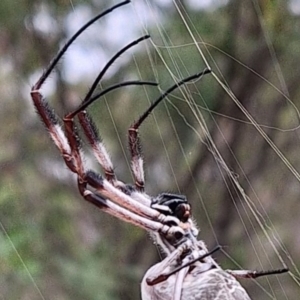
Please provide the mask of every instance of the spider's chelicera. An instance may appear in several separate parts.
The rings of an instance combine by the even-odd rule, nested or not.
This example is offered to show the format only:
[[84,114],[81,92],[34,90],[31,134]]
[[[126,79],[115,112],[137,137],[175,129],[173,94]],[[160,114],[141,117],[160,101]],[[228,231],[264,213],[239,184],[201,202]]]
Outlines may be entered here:
[[[150,232],[156,242],[165,254],[166,258],[149,269],[144,277],[142,284],[142,300],[217,299],[250,299],[247,293],[234,277],[254,278],[262,275],[284,272],[288,269],[277,270],[269,272],[241,271],[224,270],[215,262],[203,241],[197,239],[198,230],[191,218],[191,209],[185,196],[168,193],[162,193],[155,197],[151,197],[144,192],[144,174],[139,133],[139,127],[160,102],[173,91],[186,83],[200,78],[212,71],[206,70],[188,77],[176,83],[151,104],[145,112],[128,130],[129,146],[131,157],[131,168],[134,180],[134,185],[126,184],[117,179],[111,160],[103,144],[93,121],[86,111],[88,106],[102,96],[118,88],[131,85],[158,85],[154,82],[140,81],[126,81],[110,86],[99,93],[95,93],[96,88],[107,70],[117,58],[130,48],[150,37],[146,35],[130,43],[113,56],[99,74],[79,107],[63,117],[63,130],[59,118],[43,97],[40,90],[60,59],[77,37],[88,27],[105,15],[130,1],[124,1],[96,16],[75,33],[54,58],[31,90],[31,97],[37,112],[48,130],[53,141],[58,148],[68,168],[77,175],[78,188],[82,197],[102,210],[120,219],[133,224]],[[97,160],[103,169],[103,175],[98,174],[92,170],[85,170],[77,129],[73,123],[76,116]]]

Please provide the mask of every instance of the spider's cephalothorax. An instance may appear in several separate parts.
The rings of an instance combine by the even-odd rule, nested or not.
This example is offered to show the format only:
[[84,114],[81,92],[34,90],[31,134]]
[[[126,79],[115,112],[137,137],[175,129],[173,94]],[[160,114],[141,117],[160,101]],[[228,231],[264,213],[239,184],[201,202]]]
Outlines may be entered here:
[[154,208],[164,214],[173,216],[177,218],[182,222],[186,222],[189,219],[190,215],[190,209],[191,209],[189,204],[187,201],[186,196],[177,194],[165,193],[161,193],[163,194],[159,194],[156,198],[154,198],[152,202],[151,207]]
[[[223,271],[212,258],[203,241],[197,240],[198,231],[191,218],[191,209],[184,195],[162,193],[155,198],[151,197],[144,192],[144,180],[143,161],[141,153],[141,145],[138,131],[140,126],[153,110],[165,97],[185,83],[200,78],[211,71],[207,70],[188,77],[176,83],[151,104],[145,112],[128,130],[129,146],[131,157],[131,169],[134,180],[134,185],[127,184],[117,179],[112,162],[99,136],[95,125],[85,109],[92,103],[102,96],[117,88],[132,85],[157,85],[156,83],[144,81],[126,81],[110,86],[98,93],[94,92],[107,70],[121,54],[150,36],[146,35],[130,43],[115,54],[101,71],[95,80],[80,106],[72,112],[64,116],[62,129],[59,118],[39,91],[60,59],[74,41],[85,29],[103,16],[123,5],[130,1],[124,1],[96,16],[75,33],[57,54],[31,90],[31,97],[34,105],[55,144],[59,150],[65,163],[70,170],[77,175],[78,188],[83,198],[100,209],[120,219],[140,227],[150,232],[166,254],[166,258],[148,270],[143,280],[142,287],[142,300],[186,300],[190,299],[199,300],[225,299],[230,300],[246,300],[250,298],[234,277],[248,277],[252,278],[272,272],[234,271]],[[86,170],[83,161],[78,134],[73,121],[76,116],[98,162],[103,170],[103,176],[91,170]],[[285,270],[274,271],[280,273]]]

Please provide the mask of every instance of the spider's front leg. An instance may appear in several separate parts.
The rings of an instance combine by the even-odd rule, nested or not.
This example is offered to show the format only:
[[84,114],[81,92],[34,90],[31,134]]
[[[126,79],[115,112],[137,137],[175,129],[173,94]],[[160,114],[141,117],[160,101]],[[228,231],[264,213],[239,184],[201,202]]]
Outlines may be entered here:
[[145,120],[151,113],[157,105],[161,102],[175,90],[179,88],[183,85],[193,80],[198,79],[207,74],[211,72],[211,70],[205,69],[204,71],[193,75],[186,78],[176,83],[168,89],[156,99],[142,115],[138,119],[138,120],[133,123],[128,130],[128,142],[131,155],[131,167],[135,182],[135,186],[137,190],[143,192],[144,190],[144,186],[145,182],[144,177],[143,160],[141,147],[141,143],[139,133],[139,128]]
[[[31,94],[32,99],[37,111],[46,127],[49,131],[49,133],[56,146],[57,146],[66,164],[71,171],[77,174],[83,174],[83,166],[79,151],[79,144],[77,134],[73,127],[75,127],[71,124],[68,125],[67,137],[64,133],[59,123],[59,119],[52,108],[50,107],[48,103],[42,96],[39,90],[38,90],[35,85],[32,89]],[[71,133],[71,128],[74,130]]]
[[83,26],[70,38],[56,55],[45,70],[42,75],[31,89],[31,97],[34,105],[38,113],[49,132],[52,139],[62,155],[67,165],[72,172],[83,175],[83,166],[79,151],[79,147],[77,135],[72,122],[65,121],[67,137],[59,124],[59,118],[54,111],[43,97],[40,90],[51,73],[59,61],[74,41],[90,26],[98,20],[109,13],[118,8],[131,2],[127,0],[115,5],[101,13],[97,15]]

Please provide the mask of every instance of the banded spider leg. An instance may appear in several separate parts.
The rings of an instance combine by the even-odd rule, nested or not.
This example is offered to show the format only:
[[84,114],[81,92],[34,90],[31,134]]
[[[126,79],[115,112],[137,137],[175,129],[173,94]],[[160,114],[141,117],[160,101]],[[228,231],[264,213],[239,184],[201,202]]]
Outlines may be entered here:
[[[52,139],[60,151],[65,162],[70,170],[78,175],[78,186],[80,191],[86,200],[90,202],[111,214],[148,230],[162,231],[166,233],[170,230],[169,226],[164,226],[162,222],[165,218],[162,214],[141,203],[135,201],[117,187],[114,180],[113,167],[105,149],[100,155],[98,149],[95,150],[96,155],[105,171],[106,178],[103,178],[92,171],[86,171],[82,160],[78,135],[72,116],[77,114],[76,111],[64,117],[63,121],[64,125],[64,132],[59,124],[59,118],[43,97],[40,91],[44,83],[60,59],[74,41],[88,26],[92,25],[95,21],[117,8],[130,2],[125,1],[113,7],[98,15],[79,29],[67,42],[54,58],[35,85],[32,87],[31,96],[35,107],[42,120],[49,132]],[[107,64],[99,74],[84,100],[83,105],[88,105],[88,101],[93,100],[93,94],[99,82],[109,67],[119,56],[130,48],[149,37],[147,35],[132,42],[119,51]],[[108,88],[102,92],[103,95],[117,88],[128,85],[157,85],[157,83],[141,81],[131,81],[119,83]],[[93,193],[86,189],[87,183],[96,188],[102,191],[102,196]],[[94,134],[93,125],[84,126],[87,132]],[[105,199],[106,198],[112,199],[126,208],[121,207]],[[84,113],[81,113],[81,120],[88,120],[84,118]],[[101,147],[101,142],[97,145]],[[100,159],[104,156],[104,160]]]

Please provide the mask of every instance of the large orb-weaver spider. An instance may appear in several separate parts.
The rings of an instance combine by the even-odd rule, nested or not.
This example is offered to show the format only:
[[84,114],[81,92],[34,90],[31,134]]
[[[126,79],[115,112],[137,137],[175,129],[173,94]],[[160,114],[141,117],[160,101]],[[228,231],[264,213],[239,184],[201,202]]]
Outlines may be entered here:
[[[135,183],[131,185],[118,180],[114,172],[113,165],[91,118],[85,110],[94,101],[105,94],[122,86],[135,85],[156,85],[156,83],[141,81],[127,81],[109,87],[95,95],[95,89],[107,70],[118,57],[130,48],[149,37],[148,34],[132,42],[115,54],[101,71],[81,104],[78,108],[63,118],[64,130],[59,126],[59,118],[43,97],[40,90],[59,60],[78,36],[97,20],[119,7],[130,2],[124,1],[114,6],[93,18],[76,33],[70,39],[57,54],[34,86],[31,91],[31,97],[34,105],[55,144],[58,148],[68,168],[77,175],[78,188],[84,199],[111,215],[149,231],[155,240],[161,247],[166,256],[164,260],[151,267],[146,273],[142,282],[142,300],[156,300],[219,299],[246,300],[250,298],[242,286],[237,282],[236,277],[253,278],[263,275],[286,272],[286,269],[264,272],[241,270],[242,271],[223,270],[214,260],[211,255],[215,250],[209,252],[203,241],[197,239],[198,231],[191,218],[191,210],[185,196],[167,193],[162,193],[155,197],[151,197],[144,192],[144,174],[140,140],[138,132],[139,128],[143,122],[152,111],[166,96],[179,87],[189,81],[200,78],[211,71],[207,70],[191,76],[177,83],[160,96],[128,130],[129,146],[131,157],[131,168]],[[91,170],[86,170],[83,162],[78,135],[74,122],[76,116],[93,150],[95,156],[104,171],[104,176],[98,174]]]

